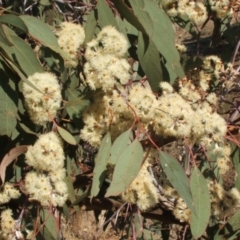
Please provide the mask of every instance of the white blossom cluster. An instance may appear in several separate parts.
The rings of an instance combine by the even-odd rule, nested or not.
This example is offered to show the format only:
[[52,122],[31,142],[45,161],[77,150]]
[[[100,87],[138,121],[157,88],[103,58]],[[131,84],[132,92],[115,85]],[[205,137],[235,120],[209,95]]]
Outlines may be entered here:
[[43,125],[47,122],[52,121],[53,118],[56,117],[57,112],[60,107],[62,99],[61,93],[61,89],[56,76],[51,73],[45,72],[43,73],[36,73],[28,77],[28,81],[32,83],[36,87],[34,88],[26,83],[23,83],[23,93],[25,100],[26,107],[31,119],[34,123],[39,125]]
[[112,26],[108,26],[103,28],[97,36],[97,38],[90,41],[87,45],[85,55],[87,62],[84,66],[84,71],[86,78],[86,80],[90,88],[94,90],[101,88],[104,92],[111,91],[115,85],[121,86],[122,84],[126,84],[130,78],[129,69],[130,71],[130,66],[127,61],[124,57],[127,51],[128,47],[128,43],[124,36],[120,33]]
[[64,154],[61,140],[56,133],[50,131],[49,133],[41,135],[34,145],[29,147],[26,156],[26,162],[28,165],[33,167],[35,171],[28,172],[25,178],[25,187],[29,194],[31,199],[39,201],[43,206],[48,206],[51,204],[54,206],[63,206],[68,196],[68,191],[66,183],[64,181],[66,174],[64,167]]
[[172,0],[163,0],[162,2],[163,6],[167,13],[170,17],[178,17],[176,16],[183,17],[183,18],[187,16],[191,22],[197,26],[199,26],[203,24],[206,20],[208,16],[207,14],[207,10],[204,4],[203,3],[189,0],[178,0],[180,1]]
[[227,17],[232,17],[233,15],[233,10],[231,6],[231,1],[227,0],[208,0],[210,6],[212,11],[214,11],[216,14],[217,18],[222,19],[226,18]]
[[76,67],[78,64],[77,51],[79,48],[83,43],[85,39],[85,33],[83,27],[79,24],[77,24],[69,22],[62,22],[59,29],[55,32],[58,37],[58,43],[61,49],[68,55],[69,59],[65,59],[64,61],[65,65],[66,68]]

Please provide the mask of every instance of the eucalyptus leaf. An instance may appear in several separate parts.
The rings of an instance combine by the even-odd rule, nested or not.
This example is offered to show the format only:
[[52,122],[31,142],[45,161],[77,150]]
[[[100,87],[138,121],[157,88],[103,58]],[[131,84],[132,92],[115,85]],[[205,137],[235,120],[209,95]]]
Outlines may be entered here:
[[77,144],[75,138],[67,131],[61,127],[59,126],[57,126],[58,133],[59,133],[64,140],[70,144],[75,145]]
[[138,42],[138,58],[141,66],[147,76],[149,83],[151,87],[152,91],[157,92],[159,89],[159,83],[162,78],[162,71],[160,61],[160,56],[158,50],[153,42],[148,40],[148,39],[145,34],[145,36],[140,32],[139,31]]
[[208,188],[207,183],[205,179],[202,174],[196,166],[195,166],[191,175],[190,182],[190,187],[192,195],[194,206],[195,206],[196,214],[192,213],[191,216],[190,224],[191,232],[194,238],[198,238],[202,236],[206,229],[208,224],[211,213],[210,197]]
[[127,188],[133,181],[136,177],[141,167],[143,158],[143,151],[142,147],[140,143],[136,138],[130,145],[128,145],[119,157],[119,159],[116,164],[113,174],[112,181],[105,195],[105,197],[114,196],[118,195],[126,190]]
[[111,25],[117,28],[118,29],[117,21],[116,20],[113,13],[105,0],[98,0],[96,8],[97,8],[98,18],[98,25],[102,28],[106,26]]
[[128,145],[130,140],[130,136],[132,135],[131,129],[130,129],[120,134],[120,135],[114,142],[111,149],[110,153],[110,157],[108,161],[109,164],[114,165],[116,164],[121,154],[125,149]]
[[10,37],[6,32],[1,23],[0,25],[0,43],[10,47],[11,46],[13,46],[13,44]]
[[196,212],[195,208],[193,204],[193,201],[190,189],[189,180],[186,175],[182,167],[178,161],[168,154],[164,152],[160,151],[160,163],[162,167],[162,168],[171,184],[183,199],[186,203],[187,205],[194,214],[196,214]]
[[64,52],[61,49],[58,44],[57,38],[56,37],[48,25],[44,23],[40,20],[35,17],[34,17],[27,15],[21,15],[20,17],[24,22],[28,28],[29,32],[30,35],[36,40],[45,46],[60,54],[61,55],[63,59],[69,59],[68,55]]
[[93,173],[93,179],[91,191],[91,197],[93,197],[97,196],[101,188],[103,181],[105,180],[106,174],[107,163],[109,158],[111,146],[111,136],[109,132],[104,136],[104,137],[101,143],[99,150],[95,159],[95,165]]
[[94,32],[97,25],[97,19],[96,21],[95,11],[93,10],[89,13],[86,24],[84,28],[85,32],[85,43],[87,43],[92,40],[94,36]]
[[28,29],[23,20],[19,17],[15,15],[11,14],[5,14],[0,16],[0,22],[2,23],[9,24],[27,33],[28,31]]
[[16,66],[20,66],[20,67],[27,76],[32,75],[37,72],[41,73],[42,71],[43,73],[43,69],[41,65],[30,46],[23,40],[20,38],[16,36],[11,36],[12,41],[14,45],[10,47],[2,44],[3,43],[0,43],[0,47],[4,50],[8,57]]

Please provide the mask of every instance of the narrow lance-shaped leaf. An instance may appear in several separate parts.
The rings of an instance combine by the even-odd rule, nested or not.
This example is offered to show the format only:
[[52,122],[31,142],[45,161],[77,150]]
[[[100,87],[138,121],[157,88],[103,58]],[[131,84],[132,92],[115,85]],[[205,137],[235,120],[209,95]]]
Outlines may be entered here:
[[206,229],[209,221],[209,219],[211,212],[210,199],[209,192],[206,181],[202,174],[197,167],[194,167],[194,169],[191,175],[190,182],[190,189],[191,189],[194,206],[195,206],[196,214],[192,213],[191,215],[190,226],[193,237],[196,239],[202,236]]
[[183,77],[184,73],[180,63],[180,58],[175,46],[174,38],[174,32],[172,24],[169,18],[163,9],[159,8],[155,1],[147,0],[129,0],[130,3],[133,9],[134,13],[146,31],[149,38],[155,45],[158,50],[163,56],[166,60],[171,68],[171,71],[174,71],[179,77]]
[[130,145],[128,145],[119,157],[119,160],[118,160],[114,170],[112,181],[105,195],[105,197],[114,196],[118,195],[126,190],[126,189],[133,181],[136,177],[141,167],[143,158],[143,151],[142,147],[140,143],[136,138]]
[[95,15],[95,11],[93,9],[88,16],[86,24],[84,28],[85,30],[85,43],[87,43],[92,40],[93,36],[94,36],[94,32],[97,25],[97,23]]
[[1,15],[0,18],[0,22],[7,24],[9,24],[27,33],[28,31],[28,29],[23,20],[19,17],[15,15],[11,14],[4,14],[6,15]]
[[147,34],[143,26],[138,19],[126,4],[124,1],[125,0],[113,0],[111,1],[115,4],[114,5],[123,18],[124,18],[131,24],[140,31],[145,34]]
[[121,154],[125,149],[128,146],[130,137],[132,132],[131,133],[131,129],[128,130],[124,132],[115,140],[111,149],[109,161],[108,160],[109,164],[114,165],[116,164]]
[[1,121],[0,130],[0,135],[6,135],[10,137],[17,124],[17,112],[18,110],[17,105],[18,97],[16,93],[14,83],[12,82],[10,78],[9,80],[7,74],[5,71],[3,65],[1,69],[1,63],[0,65],[0,73],[1,77],[0,86],[0,123]]
[[64,140],[70,144],[75,145],[76,145],[76,141],[74,137],[67,131],[59,126],[57,126],[57,127],[58,132]]
[[12,149],[6,154],[1,162],[0,167],[0,176],[3,184],[5,181],[5,175],[7,166],[20,155],[26,152],[28,147],[27,145],[21,145],[23,146],[18,146]]
[[[54,216],[49,210],[43,209],[42,209],[40,213],[41,221],[44,225],[41,229],[41,231],[46,238],[47,236],[47,239],[55,239],[55,240],[59,239],[59,232],[57,228],[57,222],[54,217]],[[45,228],[47,228],[47,234]],[[52,235],[49,235],[50,234]]]
[[195,209],[193,204],[192,197],[190,190],[189,181],[182,167],[179,162],[168,154],[161,151],[160,154],[160,163],[169,181],[186,203],[187,205],[193,213],[196,213]]
[[98,18],[98,23],[101,28],[102,28],[106,26],[111,25],[117,28],[118,28],[118,26],[115,18],[114,17],[113,13],[108,5],[105,0],[98,0],[97,6]]
[[30,46],[24,41],[20,38],[16,36],[11,36],[12,41],[14,45],[14,46],[9,47],[0,43],[0,46],[7,55],[8,57],[15,65],[20,66],[24,73],[28,76],[33,74],[36,72],[43,72],[43,69],[41,65]]
[[160,56],[158,50],[155,45],[152,41],[148,41],[150,40],[140,32],[139,31],[138,42],[138,56],[140,64],[143,70],[147,76],[148,78],[149,83],[151,87],[152,91],[157,92],[159,89],[159,83],[162,75],[162,71],[160,61]]
[[13,46],[13,44],[10,37],[9,36],[5,31],[1,23],[0,26],[0,41],[1,43],[6,45],[10,47],[11,46]]
[[93,197],[97,196],[101,188],[102,184],[105,179],[106,175],[106,171],[107,163],[109,158],[111,146],[111,137],[109,133],[109,131],[104,137],[102,141],[97,155],[95,159],[95,164],[93,178],[92,186],[91,191],[91,197]]
[[57,38],[56,37],[53,33],[48,25],[44,23],[40,20],[35,17],[30,16],[26,15],[22,15],[21,18],[24,22],[28,28],[29,34],[38,41],[45,46],[50,48],[51,49],[55,52],[59,53],[62,57],[64,59],[69,59],[68,55],[64,52],[61,49],[58,44]]

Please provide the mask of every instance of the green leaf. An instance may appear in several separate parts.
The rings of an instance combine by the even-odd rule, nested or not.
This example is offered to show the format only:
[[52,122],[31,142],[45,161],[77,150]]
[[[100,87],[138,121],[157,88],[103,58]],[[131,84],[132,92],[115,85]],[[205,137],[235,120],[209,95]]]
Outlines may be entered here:
[[[74,203],[76,200],[75,192],[74,189],[73,184],[70,178],[70,176],[67,176],[65,179],[65,183],[67,184],[68,190],[68,198],[70,199],[71,203]],[[79,206],[75,205],[76,206],[73,206],[76,211],[79,212],[80,210]]]
[[4,14],[6,15],[1,15],[0,18],[0,22],[2,23],[9,24],[27,33],[28,31],[28,29],[23,20],[19,17],[15,15],[11,14]]
[[10,37],[9,36],[5,31],[5,30],[2,25],[1,23],[0,26],[0,43],[4,44],[10,47],[11,46],[13,46],[13,44]]
[[143,158],[143,151],[142,147],[140,143],[136,138],[131,144],[127,146],[120,156],[121,160],[117,161],[113,174],[112,182],[111,183],[105,195],[105,197],[114,196],[118,195],[126,190],[126,189],[132,182],[136,177],[141,167]]
[[121,154],[125,149],[128,146],[131,134],[132,134],[131,129],[129,129],[121,134],[114,142],[111,149],[110,153],[110,157],[108,163],[112,165],[115,165],[117,162]]
[[6,135],[10,137],[12,133],[12,132],[15,128],[17,123],[17,113],[18,109],[17,107],[18,95],[16,91],[15,87],[13,83],[8,77],[4,71],[0,63],[0,73],[1,77],[0,84],[0,123],[1,121],[0,128],[0,135]]
[[51,211],[44,209],[42,209],[40,213],[41,223],[44,223],[44,225],[40,230],[44,237],[48,237],[44,239],[55,239],[55,240],[59,239],[59,231],[57,227],[57,223],[53,215],[54,214],[49,212]]
[[75,145],[77,144],[74,137],[67,131],[59,126],[57,126],[58,133],[59,133],[64,140],[70,144]]
[[103,181],[105,180],[106,174],[107,163],[109,158],[111,146],[111,136],[109,132],[104,136],[104,137],[102,141],[97,155],[95,159],[95,165],[93,173],[93,179],[91,191],[91,198],[97,196],[101,188]]
[[106,26],[111,25],[117,28],[118,30],[118,26],[113,13],[108,5],[105,0],[98,0],[97,7],[96,5],[98,16],[98,23],[101,28],[105,27]]
[[85,32],[85,43],[87,43],[93,39],[95,28],[96,30],[97,23],[95,15],[95,11],[93,9],[88,16],[86,24],[84,28]]
[[189,181],[182,167],[179,162],[168,154],[161,151],[160,154],[160,163],[168,179],[172,185],[183,199],[192,212],[196,214],[196,212],[195,208],[193,204],[192,197],[189,184]]
[[238,208],[238,211],[231,217],[227,223],[224,228],[225,230],[225,235],[227,235],[227,238],[224,239],[228,239],[238,231],[240,231],[240,212]]
[[159,89],[159,83],[162,75],[162,71],[160,61],[160,56],[158,50],[153,42],[148,40],[148,39],[145,34],[145,36],[140,32],[139,31],[138,42],[138,58],[141,66],[143,70],[147,76],[149,83],[152,89],[152,91],[157,92]]
[[240,164],[236,167],[237,177],[235,182],[235,186],[240,192]]
[[196,239],[202,236],[206,229],[208,224],[211,211],[210,199],[209,192],[206,181],[202,174],[196,166],[195,166],[190,179],[190,187],[192,195],[193,201],[194,207],[195,205],[196,214],[192,213],[191,215],[190,226],[193,237]]
[[16,36],[11,36],[12,41],[14,45],[10,47],[2,44],[0,42],[0,46],[7,55],[10,60],[18,66],[19,65],[24,73],[28,76],[33,74],[36,72],[43,72],[43,69],[41,65],[30,46],[23,40],[20,38]]
[[73,202],[72,206],[79,205],[83,200],[89,196],[90,192],[90,187],[87,187],[87,188],[82,195],[78,198],[77,199],[77,200]]
[[159,8],[156,2],[149,0],[129,0],[129,1],[136,16],[146,31],[149,38],[155,45],[158,50],[163,56],[166,60],[171,68],[171,71],[174,71],[179,77],[183,77],[184,73],[180,63],[180,58],[175,46],[175,36],[173,28],[172,23],[169,18],[164,11],[164,10]]
[[59,53],[62,57],[64,59],[69,59],[68,55],[64,52],[61,49],[58,44],[57,38],[56,37],[48,25],[44,23],[40,20],[35,17],[30,16],[26,15],[19,16],[24,22],[28,28],[29,32],[29,33],[32,37],[43,45],[50,48],[51,49],[55,52]]
[[[62,108],[67,108],[71,107],[76,111],[78,110],[73,107],[78,106],[82,108],[83,109],[90,104],[89,100],[84,99],[81,97],[76,97],[78,98],[74,98],[70,100],[66,103],[64,105]],[[78,111],[79,113],[79,108]]]
[[124,18],[137,29],[143,33],[147,34],[143,26],[138,19],[130,9],[129,6],[127,6],[123,0],[112,0],[112,1],[120,14]]

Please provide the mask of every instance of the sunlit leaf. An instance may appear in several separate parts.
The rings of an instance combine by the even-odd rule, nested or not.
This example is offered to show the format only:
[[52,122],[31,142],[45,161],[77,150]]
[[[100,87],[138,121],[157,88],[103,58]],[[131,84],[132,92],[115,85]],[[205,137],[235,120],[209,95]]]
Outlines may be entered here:
[[142,147],[140,143],[136,138],[131,144],[127,146],[120,156],[114,169],[112,180],[112,181],[109,187],[105,196],[105,197],[114,196],[118,195],[126,190],[126,189],[132,182],[136,177],[141,167],[143,158],[143,151]]
[[129,129],[121,134],[114,142],[110,152],[109,164],[114,165],[116,164],[121,154],[125,149],[128,146],[130,137],[132,132],[131,133],[131,129]]
[[0,26],[0,41],[1,43],[10,47],[11,46],[13,46],[13,44],[10,37],[9,36],[5,31],[5,30],[2,25],[1,23]]
[[61,49],[58,44],[57,38],[56,37],[48,25],[44,23],[40,20],[38,18],[27,15],[20,15],[21,18],[24,22],[28,28],[29,33],[32,37],[45,46],[60,54],[63,58],[64,59],[69,59],[68,55],[64,52]]
[[0,22],[2,23],[9,24],[27,33],[28,31],[28,29],[23,20],[19,17],[15,15],[11,14],[4,14],[6,15],[1,15],[0,18]]
[[59,126],[57,126],[57,128],[58,132],[63,139],[70,144],[75,145],[77,144],[75,138],[67,131],[61,127]]
[[86,24],[84,28],[85,30],[85,43],[87,43],[91,40],[92,40],[94,36],[94,32],[97,25],[96,17],[95,16],[95,12],[93,9],[88,16]]
[[19,65],[23,71],[27,76],[31,75],[37,72],[43,72],[43,69],[40,63],[36,57],[36,56],[31,48],[25,41],[20,38],[16,36],[11,36],[12,41],[14,45],[10,47],[2,44],[3,43],[0,43],[0,47],[2,48],[9,58],[15,65]]
[[195,205],[196,214],[192,213],[191,216],[190,224],[191,232],[194,238],[198,238],[202,236],[206,229],[208,224],[211,211],[210,201],[209,190],[207,186],[207,183],[205,179],[202,174],[197,167],[194,167],[194,169],[191,175],[190,182],[190,186],[194,207]]
[[98,18],[98,23],[101,28],[102,28],[106,26],[111,25],[117,28],[118,28],[118,26],[115,18],[114,17],[113,13],[105,0],[98,0],[97,6]]
[[192,197],[189,184],[189,180],[186,175],[182,167],[179,162],[168,154],[164,152],[160,151],[160,163],[162,167],[162,168],[171,184],[176,190],[186,203],[193,213],[196,213],[193,203]]

